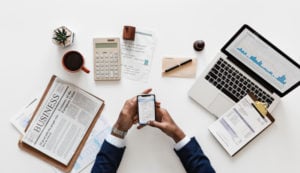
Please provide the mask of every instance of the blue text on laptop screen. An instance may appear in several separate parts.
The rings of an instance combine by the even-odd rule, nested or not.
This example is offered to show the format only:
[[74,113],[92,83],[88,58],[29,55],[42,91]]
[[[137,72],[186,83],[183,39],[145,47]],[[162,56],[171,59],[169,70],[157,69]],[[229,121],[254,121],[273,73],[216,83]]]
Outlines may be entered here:
[[266,80],[270,84],[281,92],[284,92],[300,80],[300,71],[298,67],[293,64],[280,54],[247,29],[244,29],[225,50],[235,57],[248,67]]

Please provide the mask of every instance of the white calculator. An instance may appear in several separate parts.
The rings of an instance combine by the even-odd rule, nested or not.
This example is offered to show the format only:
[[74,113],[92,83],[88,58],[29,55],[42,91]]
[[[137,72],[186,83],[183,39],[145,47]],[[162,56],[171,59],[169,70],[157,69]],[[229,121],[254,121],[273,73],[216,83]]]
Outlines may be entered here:
[[120,39],[118,38],[96,38],[93,40],[94,52],[94,80],[120,80],[121,78],[121,66],[120,45]]

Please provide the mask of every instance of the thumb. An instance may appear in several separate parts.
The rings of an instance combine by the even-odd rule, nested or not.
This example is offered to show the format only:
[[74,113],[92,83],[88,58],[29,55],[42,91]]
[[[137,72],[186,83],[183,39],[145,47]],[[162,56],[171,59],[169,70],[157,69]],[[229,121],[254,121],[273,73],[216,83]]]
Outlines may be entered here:
[[161,129],[163,128],[163,126],[161,122],[155,121],[149,121],[148,124],[149,125],[153,127],[155,127]]

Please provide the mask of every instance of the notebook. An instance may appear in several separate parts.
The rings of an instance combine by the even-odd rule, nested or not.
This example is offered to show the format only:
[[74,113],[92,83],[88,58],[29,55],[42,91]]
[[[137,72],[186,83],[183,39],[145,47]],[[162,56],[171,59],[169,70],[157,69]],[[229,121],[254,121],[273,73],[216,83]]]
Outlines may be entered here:
[[218,117],[224,113],[237,102],[243,98],[246,94],[250,92],[254,93],[258,100],[268,104],[268,109],[271,113],[278,103],[280,99],[294,89],[300,85],[300,65],[288,56],[248,25],[243,25],[237,32],[223,47],[211,63],[198,78],[187,93],[194,100],[214,115]]

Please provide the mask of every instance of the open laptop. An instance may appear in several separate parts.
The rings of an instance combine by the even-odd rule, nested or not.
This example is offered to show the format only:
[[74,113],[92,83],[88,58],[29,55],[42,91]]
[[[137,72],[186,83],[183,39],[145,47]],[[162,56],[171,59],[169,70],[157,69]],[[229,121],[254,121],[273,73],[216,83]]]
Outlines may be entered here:
[[238,31],[224,46],[212,62],[200,76],[189,90],[188,95],[214,115],[219,117],[238,101],[250,92],[254,93],[258,100],[268,103],[268,109],[271,113],[281,98],[300,85],[300,65],[293,60],[253,29],[247,25],[243,25]]

